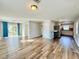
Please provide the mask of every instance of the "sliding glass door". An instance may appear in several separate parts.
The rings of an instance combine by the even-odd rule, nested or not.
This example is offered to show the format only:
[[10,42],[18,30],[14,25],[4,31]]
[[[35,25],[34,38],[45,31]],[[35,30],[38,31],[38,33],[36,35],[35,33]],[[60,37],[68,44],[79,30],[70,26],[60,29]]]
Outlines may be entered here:
[[8,23],[8,35],[11,36],[20,36],[22,31],[21,30],[21,24],[19,23]]
[[16,23],[8,23],[8,36],[18,36],[18,27]]

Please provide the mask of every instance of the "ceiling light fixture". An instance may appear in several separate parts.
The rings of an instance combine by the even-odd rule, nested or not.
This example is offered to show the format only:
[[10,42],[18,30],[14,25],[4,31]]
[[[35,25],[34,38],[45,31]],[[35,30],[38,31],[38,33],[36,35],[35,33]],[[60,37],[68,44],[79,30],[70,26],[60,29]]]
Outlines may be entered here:
[[34,11],[38,9],[38,6],[36,5],[31,5],[31,9]]
[[36,4],[31,5],[31,9],[34,11],[38,9],[38,5],[40,2],[40,0],[33,0]]

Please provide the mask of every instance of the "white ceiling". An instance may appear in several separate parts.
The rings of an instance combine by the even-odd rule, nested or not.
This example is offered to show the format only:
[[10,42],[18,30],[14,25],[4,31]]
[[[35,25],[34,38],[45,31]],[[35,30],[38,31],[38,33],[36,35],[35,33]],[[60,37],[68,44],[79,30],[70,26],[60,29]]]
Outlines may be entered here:
[[41,1],[38,6],[39,6],[39,9],[36,11],[32,11],[29,7],[29,5],[34,4],[36,4],[31,0],[0,0],[0,13],[7,15],[9,15],[23,17],[31,18],[32,20],[32,18],[35,19],[39,19],[54,20],[59,20],[64,18],[64,20],[68,20],[67,19],[69,20],[67,21],[72,20],[77,17],[79,16],[79,0],[41,0]]

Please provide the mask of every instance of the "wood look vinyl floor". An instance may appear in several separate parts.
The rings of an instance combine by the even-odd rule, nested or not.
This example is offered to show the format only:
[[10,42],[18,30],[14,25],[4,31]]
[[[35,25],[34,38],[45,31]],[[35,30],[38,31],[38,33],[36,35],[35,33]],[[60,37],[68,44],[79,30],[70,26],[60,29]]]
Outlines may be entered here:
[[51,40],[39,38],[31,39],[24,38],[26,39],[26,42],[21,42],[21,40],[22,38],[15,37],[7,38],[0,39],[0,59],[79,59],[79,50],[76,44],[72,38],[68,37],[65,37],[63,36],[59,39],[55,39]]

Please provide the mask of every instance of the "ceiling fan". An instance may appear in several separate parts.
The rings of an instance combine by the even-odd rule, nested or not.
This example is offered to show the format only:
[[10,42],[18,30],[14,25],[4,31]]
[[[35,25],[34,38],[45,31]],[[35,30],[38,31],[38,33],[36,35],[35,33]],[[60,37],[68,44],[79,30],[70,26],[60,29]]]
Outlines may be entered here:
[[40,3],[41,0],[33,0],[34,2],[39,3]]

